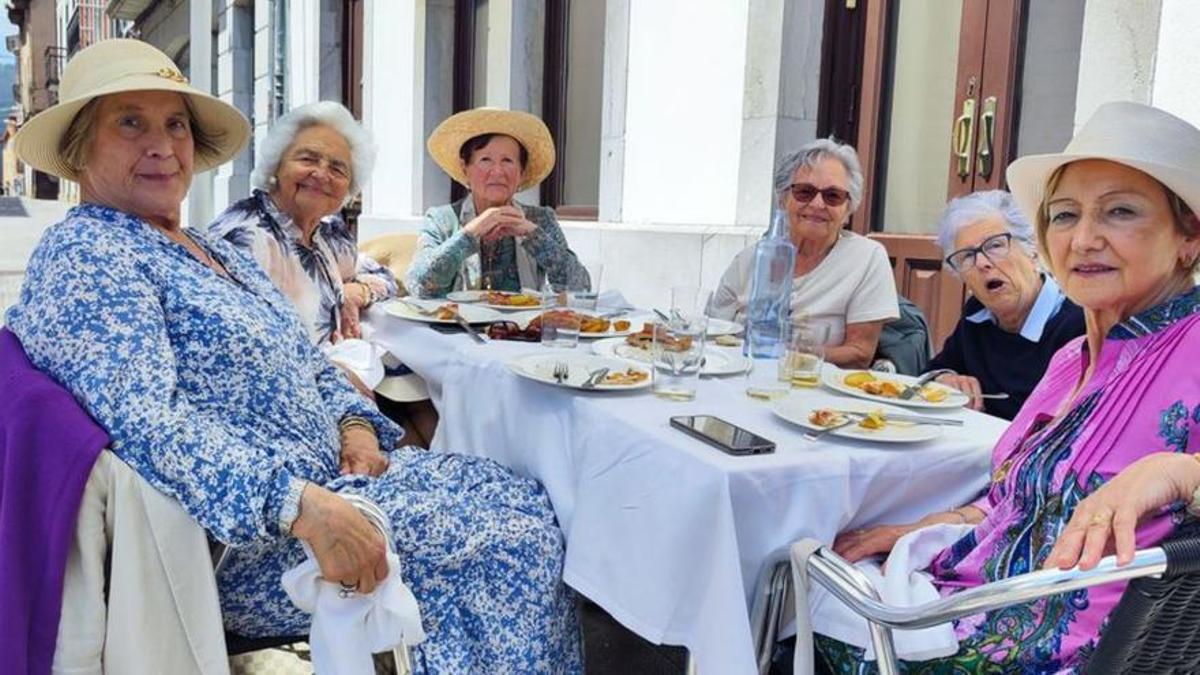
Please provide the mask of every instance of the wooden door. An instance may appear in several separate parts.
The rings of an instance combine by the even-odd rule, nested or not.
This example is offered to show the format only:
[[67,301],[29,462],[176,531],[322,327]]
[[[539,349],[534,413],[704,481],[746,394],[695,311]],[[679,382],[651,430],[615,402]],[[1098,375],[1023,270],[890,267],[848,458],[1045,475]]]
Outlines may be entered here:
[[938,217],[947,199],[980,190],[1004,187],[1004,169],[1010,160],[1015,132],[1013,120],[1023,0],[870,0],[854,3],[829,3],[826,11],[859,12],[864,34],[856,142],[865,175],[865,200],[851,227],[883,243],[894,265],[898,290],[921,308],[930,323],[936,350],[959,321],[965,288],[942,264],[943,253],[935,241]]

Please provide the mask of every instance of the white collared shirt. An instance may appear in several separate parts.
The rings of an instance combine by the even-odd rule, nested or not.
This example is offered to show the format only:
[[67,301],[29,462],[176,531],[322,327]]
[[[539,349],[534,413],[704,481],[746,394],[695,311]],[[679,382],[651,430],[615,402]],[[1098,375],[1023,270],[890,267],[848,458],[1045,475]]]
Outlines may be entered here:
[[[1043,275],[1042,287],[1019,333],[1025,339],[1035,343],[1040,341],[1045,327],[1048,322],[1060,309],[1064,301],[1065,297],[1056,281],[1049,275]],[[996,324],[996,320],[990,309],[984,308],[964,318],[973,323],[982,323],[989,320]]]

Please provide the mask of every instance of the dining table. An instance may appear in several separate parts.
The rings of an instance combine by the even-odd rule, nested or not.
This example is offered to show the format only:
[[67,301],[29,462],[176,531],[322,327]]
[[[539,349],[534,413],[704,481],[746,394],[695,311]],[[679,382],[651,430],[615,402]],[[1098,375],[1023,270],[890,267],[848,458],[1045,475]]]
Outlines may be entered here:
[[[937,438],[917,443],[882,444],[834,437],[806,440],[800,427],[772,413],[774,403],[746,396],[748,386],[775,386],[774,362],[756,364],[748,373],[699,379],[693,401],[657,399],[648,388],[629,391],[585,391],[521,378],[509,364],[513,359],[535,353],[583,353],[590,348],[586,337],[572,350],[506,340],[473,341],[466,333],[447,333],[421,321],[398,318],[377,305],[366,312],[364,334],[424,378],[440,419],[430,450],[485,456],[544,484],[566,541],[563,580],[628,628],[651,643],[684,646],[700,674],[747,675],[758,672],[750,611],[761,571],[785,557],[790,543],[808,537],[831,543],[839,531],[879,524],[912,522],[929,513],[964,505],[979,495],[989,480],[991,449],[1008,422],[963,408],[936,411],[939,416],[962,419],[962,427],[941,427]],[[770,454],[732,456],[670,426],[671,416],[714,415],[776,443]],[[794,389],[789,397],[840,396],[823,389]]]

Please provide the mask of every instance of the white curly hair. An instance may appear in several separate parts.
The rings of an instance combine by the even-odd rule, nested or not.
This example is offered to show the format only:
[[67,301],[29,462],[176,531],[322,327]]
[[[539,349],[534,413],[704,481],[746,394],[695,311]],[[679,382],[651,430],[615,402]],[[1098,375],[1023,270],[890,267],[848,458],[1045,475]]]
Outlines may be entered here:
[[342,104],[331,101],[321,101],[296,107],[278,119],[271,127],[259,151],[259,157],[251,176],[251,184],[254,188],[269,192],[279,164],[284,154],[301,131],[312,126],[326,126],[340,134],[347,142],[350,148],[351,162],[350,184],[345,203],[349,203],[362,189],[369,180],[375,162],[376,150],[370,134]]

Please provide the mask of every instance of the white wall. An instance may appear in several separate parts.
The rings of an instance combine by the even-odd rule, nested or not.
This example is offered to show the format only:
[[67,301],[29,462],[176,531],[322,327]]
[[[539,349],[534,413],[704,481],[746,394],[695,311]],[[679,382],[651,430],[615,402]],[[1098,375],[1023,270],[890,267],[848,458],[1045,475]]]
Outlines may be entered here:
[[1162,10],[1155,64],[1152,103],[1200,127],[1200,68],[1197,64],[1196,40],[1200,30],[1200,3],[1195,0],[1162,0]]
[[735,222],[741,136],[748,9],[748,0],[697,3],[692,0],[659,0],[630,3],[624,182],[622,217],[628,223],[731,224]]
[[[288,109],[319,100],[320,9],[320,0],[288,0],[288,36],[287,55],[288,71],[286,75],[286,83],[288,94]],[[394,4],[408,6],[409,2],[398,2]]]
[[1150,104],[1162,0],[1088,0],[1085,9],[1075,115],[1075,129],[1081,126],[1103,102],[1125,100]]

